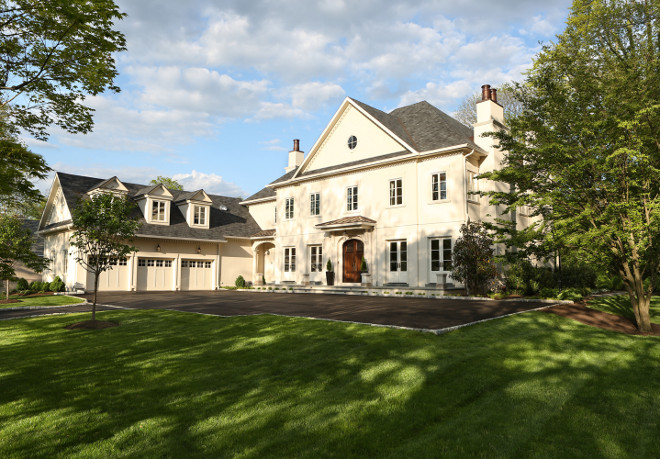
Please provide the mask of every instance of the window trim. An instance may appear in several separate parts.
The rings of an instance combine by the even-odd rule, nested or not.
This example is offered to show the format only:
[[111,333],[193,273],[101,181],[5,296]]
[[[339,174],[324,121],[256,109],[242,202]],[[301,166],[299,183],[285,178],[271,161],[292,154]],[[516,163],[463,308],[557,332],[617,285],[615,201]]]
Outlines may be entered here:
[[[447,175],[446,171],[438,171],[431,174],[431,202],[436,203],[445,202],[449,200],[448,185]],[[437,183],[438,187],[437,192],[434,188],[434,180],[437,176]],[[442,185],[443,181],[445,186],[444,192],[445,196],[443,199],[442,194]],[[438,192],[437,193],[437,198],[434,198],[434,193]],[[439,179],[444,175],[444,181]]]
[[466,200],[477,203],[479,203],[479,196],[470,193],[479,191],[479,179],[475,178],[480,174],[469,169],[466,169],[466,182],[465,184]]
[[[389,207],[399,207],[404,205],[403,198],[403,177],[398,177],[400,178],[388,179],[389,186],[388,190],[389,194]],[[394,188],[392,186],[394,183]],[[394,190],[394,195],[392,192]]]
[[[358,185],[354,185],[346,187],[346,212],[354,212],[359,211],[359,194]],[[350,191],[351,197],[348,196]]]
[[[429,238],[429,268],[431,273],[451,273],[451,265],[453,257],[454,241],[451,236],[435,236]],[[433,242],[438,240],[438,247],[437,252],[439,257],[438,260],[438,269],[434,271],[433,260],[434,257]],[[447,250],[445,247],[445,241],[449,241],[449,251],[450,257],[447,261],[445,257]]]
[[[209,206],[196,204],[192,204],[192,226],[207,227],[208,225],[208,218],[209,214],[208,209]],[[198,222],[194,221],[198,218],[198,211],[200,211],[199,214],[200,217],[203,215],[203,221],[201,217]]]
[[[310,193],[310,216],[315,217],[317,217],[321,215],[320,206],[320,192],[314,192]],[[314,210],[316,210],[316,213],[314,213]],[[316,199],[313,198],[316,197]]]
[[323,267],[322,263],[323,257],[323,249],[322,244],[313,244],[308,246],[309,248],[310,273],[319,273],[323,272]]
[[[169,210],[167,205],[169,201],[160,199],[151,198],[151,207],[150,211],[149,218],[150,223],[163,224],[167,224],[169,219]],[[154,215],[155,206],[158,205],[158,212]],[[162,219],[160,219],[161,212],[160,211],[162,205]]]
[[283,255],[283,269],[284,273],[291,273],[295,272],[296,268],[296,247],[284,247]]
[[295,199],[292,197],[289,197],[285,198],[285,206],[284,219],[286,220],[290,220],[294,219],[295,213]]

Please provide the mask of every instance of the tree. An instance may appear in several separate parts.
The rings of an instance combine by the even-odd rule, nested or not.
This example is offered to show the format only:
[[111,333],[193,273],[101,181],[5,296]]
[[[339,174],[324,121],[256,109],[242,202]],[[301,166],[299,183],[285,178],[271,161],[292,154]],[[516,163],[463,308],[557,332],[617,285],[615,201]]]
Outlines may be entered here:
[[100,193],[88,198],[81,199],[72,212],[72,219],[74,232],[71,237],[71,245],[78,248],[76,259],[86,270],[94,275],[94,294],[92,314],[92,320],[96,320],[95,316],[99,276],[103,272],[112,269],[111,262],[115,259],[122,258],[138,250],[133,246],[126,243],[131,242],[141,223],[130,216],[135,205],[125,197],[107,193]]
[[180,183],[173,179],[168,177],[161,176],[157,176],[157,178],[150,181],[150,184],[153,185],[162,184],[167,188],[172,190],[176,190],[183,191],[183,187]]
[[[504,115],[505,121],[510,118],[517,116],[520,112],[521,108],[521,104],[516,98],[515,87],[513,83],[504,83],[497,91],[498,102],[504,107]],[[454,115],[456,119],[470,128],[477,121],[476,104],[481,101],[482,97],[481,91],[468,96],[462,101]]]
[[24,227],[20,218],[7,214],[0,214],[0,279],[5,280],[6,284],[6,298],[9,299],[9,281],[14,279],[16,263],[20,262],[29,268],[37,272],[41,272],[48,267],[50,260],[37,255],[30,250],[35,243],[34,237],[30,230]]
[[115,22],[125,16],[111,0],[0,0],[0,106],[7,108],[7,125],[25,130],[38,139],[45,140],[48,136],[46,128],[53,124],[64,130],[74,133],[87,133],[93,128],[92,109],[82,104],[87,95],[97,95],[107,90],[119,92],[119,88],[112,83],[117,75],[113,53],[125,50],[125,37],[114,29]]
[[481,223],[469,222],[460,226],[461,237],[455,242],[452,259],[452,277],[465,285],[468,294],[484,294],[489,281],[495,277],[497,272],[494,261],[493,239]]
[[591,261],[622,277],[640,333],[651,331],[649,308],[652,293],[656,286],[660,259],[660,102],[657,80],[660,73],[660,2],[651,1],[575,0],[565,30],[554,43],[544,46],[527,77],[524,85],[516,85],[515,93],[523,108],[519,116],[509,120],[510,130],[492,134],[499,140],[501,150],[508,151],[502,169],[481,176],[511,184],[514,190],[510,193],[489,193],[493,201],[511,207],[529,205],[544,215],[544,221],[552,226],[552,234],[562,246],[587,253]]

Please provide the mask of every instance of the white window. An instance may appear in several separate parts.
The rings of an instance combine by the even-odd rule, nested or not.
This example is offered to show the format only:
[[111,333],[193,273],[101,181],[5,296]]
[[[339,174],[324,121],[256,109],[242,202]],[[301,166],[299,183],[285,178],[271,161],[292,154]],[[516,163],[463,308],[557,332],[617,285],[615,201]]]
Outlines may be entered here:
[[119,261],[119,266],[127,266],[127,258],[120,258]]
[[316,192],[318,193],[312,193],[310,196],[310,215],[315,216],[321,215],[320,214],[320,193]]
[[311,272],[322,272],[322,246],[310,246],[310,268]]
[[358,210],[358,186],[352,186],[347,188],[347,210],[350,211]]
[[206,226],[207,222],[207,208],[208,207],[204,206],[195,205],[194,208],[194,217],[193,222],[195,225],[199,225]]
[[66,277],[66,275],[68,271],[68,252],[69,251],[65,250],[63,252],[62,250],[63,262],[63,273]]
[[166,260],[165,263],[165,267],[172,267],[172,260]]
[[286,198],[285,205],[285,219],[293,219],[294,215],[294,198]]
[[284,249],[284,272],[295,272],[296,256],[296,249],[291,247]]
[[431,271],[435,272],[442,271],[451,271],[452,253],[451,238],[435,238],[430,240],[431,246]]
[[138,259],[138,266],[141,267],[145,267],[146,265],[146,260],[144,259]]
[[390,180],[389,185],[390,206],[402,205],[402,179],[393,179],[395,180]]
[[164,260],[156,260],[156,267],[163,267],[164,265]]
[[467,199],[475,201],[479,199],[477,194],[471,194],[479,191],[478,183],[478,179],[476,177],[477,173],[471,171],[467,171],[467,178],[466,176],[467,184],[466,183],[467,190]]
[[152,204],[152,216],[151,220],[157,222],[166,222],[166,201],[158,201],[154,200]]
[[210,261],[206,261],[205,264],[205,266],[203,267],[207,268],[211,268],[211,263]]
[[148,259],[147,261],[147,265],[148,267],[152,267],[154,266],[155,260],[151,259]]
[[444,172],[432,174],[432,200],[434,201],[443,200],[447,199],[447,186],[446,173]]

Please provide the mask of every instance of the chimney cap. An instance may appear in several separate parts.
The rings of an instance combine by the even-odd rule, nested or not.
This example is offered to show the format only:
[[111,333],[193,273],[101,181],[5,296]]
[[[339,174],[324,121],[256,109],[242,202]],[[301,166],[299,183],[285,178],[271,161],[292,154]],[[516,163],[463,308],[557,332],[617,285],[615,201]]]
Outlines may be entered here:
[[293,151],[300,151],[299,143],[299,139],[294,139],[293,142]]
[[489,84],[485,84],[481,86],[482,92],[482,101],[491,100],[491,91],[490,86]]

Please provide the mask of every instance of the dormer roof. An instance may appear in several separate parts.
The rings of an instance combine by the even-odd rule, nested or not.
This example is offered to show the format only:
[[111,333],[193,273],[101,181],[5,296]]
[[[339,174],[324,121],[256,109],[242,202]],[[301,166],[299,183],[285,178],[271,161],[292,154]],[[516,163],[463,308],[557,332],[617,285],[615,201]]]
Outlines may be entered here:
[[147,197],[156,197],[160,199],[173,200],[173,195],[164,185],[160,184],[154,184],[156,185],[147,186],[135,191],[130,195],[136,199],[143,199]]
[[174,203],[177,204],[184,202],[193,202],[207,204],[211,205],[212,200],[206,192],[202,189],[196,191],[190,192],[181,192]]
[[105,180],[89,189],[86,193],[90,194],[97,190],[102,191],[107,191],[127,193],[129,189],[115,176],[114,176],[106,180]]

